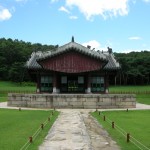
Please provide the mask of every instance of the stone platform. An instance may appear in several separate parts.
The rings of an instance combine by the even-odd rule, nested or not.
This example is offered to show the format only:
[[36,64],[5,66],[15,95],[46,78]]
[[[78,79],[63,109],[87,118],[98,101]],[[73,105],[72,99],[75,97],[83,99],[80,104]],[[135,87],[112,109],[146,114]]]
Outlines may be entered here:
[[136,98],[134,94],[25,94],[9,93],[8,96],[8,106],[21,107],[41,108],[67,108],[90,109],[99,109],[104,108],[108,109],[113,108],[135,108],[136,106]]

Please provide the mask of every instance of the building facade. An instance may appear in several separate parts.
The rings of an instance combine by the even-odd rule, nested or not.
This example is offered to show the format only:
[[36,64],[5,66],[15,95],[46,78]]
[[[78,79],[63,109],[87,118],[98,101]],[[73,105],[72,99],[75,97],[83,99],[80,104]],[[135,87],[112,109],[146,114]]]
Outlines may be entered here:
[[109,80],[113,79],[120,67],[119,63],[115,59],[110,47],[107,52],[91,50],[89,46],[85,47],[75,42],[73,36],[71,42],[68,43],[54,50],[45,52],[33,52],[30,59],[27,62],[26,66],[33,80],[37,81],[37,92],[40,93],[108,93],[109,85]]

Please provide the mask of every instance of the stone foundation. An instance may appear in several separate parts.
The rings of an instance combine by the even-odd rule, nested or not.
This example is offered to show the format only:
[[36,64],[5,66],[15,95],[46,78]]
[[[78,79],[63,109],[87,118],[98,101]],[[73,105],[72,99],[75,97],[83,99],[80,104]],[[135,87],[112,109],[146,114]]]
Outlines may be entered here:
[[135,108],[136,106],[136,99],[134,94],[23,94],[9,93],[8,96],[8,106],[26,107],[37,108],[73,108],[88,109],[92,109],[107,108],[105,109],[112,108]]

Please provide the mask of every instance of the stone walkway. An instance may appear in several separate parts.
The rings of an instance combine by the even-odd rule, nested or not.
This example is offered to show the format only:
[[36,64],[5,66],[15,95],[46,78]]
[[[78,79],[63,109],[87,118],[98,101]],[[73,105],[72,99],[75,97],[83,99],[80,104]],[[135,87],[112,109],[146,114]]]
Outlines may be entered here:
[[107,132],[89,115],[89,111],[87,110],[80,110],[82,111],[76,110],[61,110],[61,113],[57,120],[49,132],[44,142],[39,148],[39,150],[101,150],[119,150],[119,148],[116,144],[109,136]]

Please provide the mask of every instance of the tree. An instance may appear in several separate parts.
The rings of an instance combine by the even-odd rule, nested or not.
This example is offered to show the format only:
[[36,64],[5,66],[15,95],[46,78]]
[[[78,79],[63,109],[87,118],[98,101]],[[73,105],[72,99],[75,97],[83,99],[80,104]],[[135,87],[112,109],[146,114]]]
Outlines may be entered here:
[[[29,58],[32,52],[35,51],[40,51],[53,50],[57,47],[56,46],[50,45],[43,45],[38,43],[34,44],[32,44],[29,42],[27,42],[16,40],[2,38],[1,40],[0,38],[0,79],[3,80],[8,80],[21,82],[19,81],[23,79],[21,79],[23,75],[21,75],[21,74],[24,69],[24,65]],[[26,79],[30,80],[30,78],[25,73],[25,79],[28,80]]]

